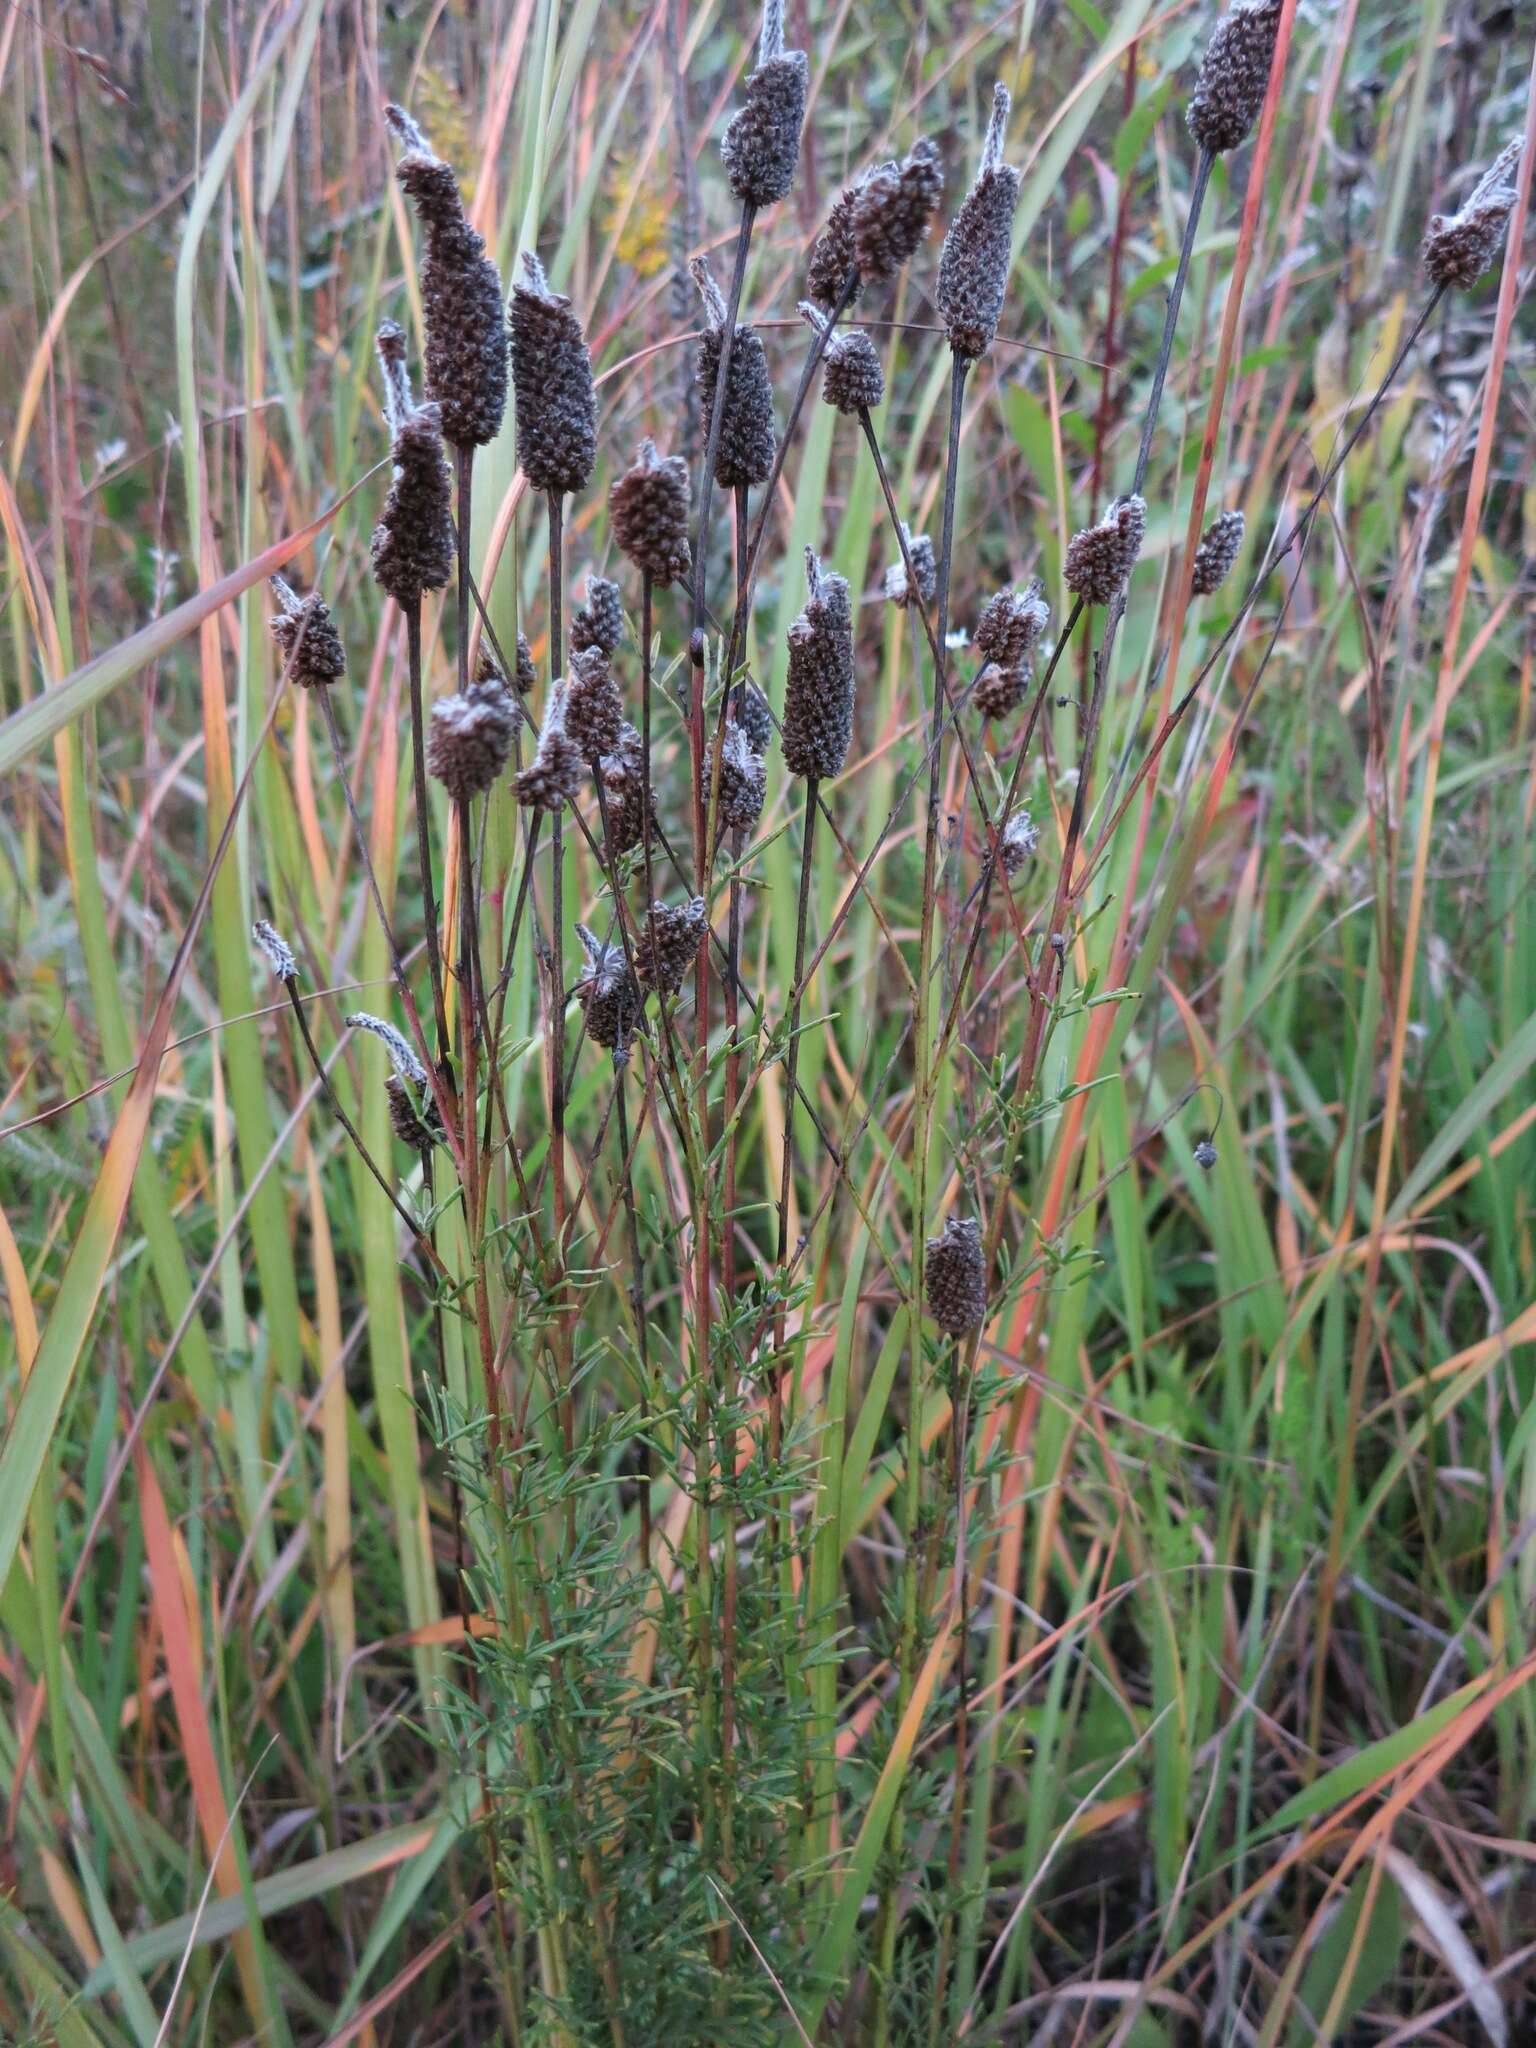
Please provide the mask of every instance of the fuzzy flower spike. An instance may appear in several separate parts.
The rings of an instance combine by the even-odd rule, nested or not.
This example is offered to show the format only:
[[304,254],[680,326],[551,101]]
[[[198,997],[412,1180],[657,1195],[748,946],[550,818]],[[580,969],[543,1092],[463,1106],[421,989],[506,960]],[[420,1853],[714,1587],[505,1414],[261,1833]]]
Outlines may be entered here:
[[638,1028],[644,999],[629,969],[622,943],[601,940],[584,924],[575,926],[585,955],[585,973],[572,991],[583,1006],[587,1036],[612,1053],[616,1067],[627,1063],[631,1043]]
[[383,117],[403,150],[395,176],[414,206],[428,242],[420,276],[426,335],[426,388],[428,397],[440,406],[445,440],[458,447],[485,445],[497,435],[504,414],[508,380],[508,359],[501,282],[480,235],[467,220],[452,167],[436,156],[416,123],[398,106],[386,105]]
[[762,209],[786,197],[793,182],[807,97],[808,67],[805,52],[784,49],[784,0],[764,0],[757,66],[745,83],[745,103],[731,119],[721,143],[722,160],[733,192],[740,203]]
[[1011,237],[1020,184],[1019,170],[1002,162],[1011,101],[1005,86],[998,83],[976,178],[949,230],[941,254],[936,300],[947,327],[953,353],[968,362],[985,356],[994,338],[1004,298],[1011,261]]
[[[762,339],[751,326],[738,325],[734,332],[723,403],[714,481],[723,489],[760,486],[773,471],[777,434],[772,389]],[[699,340],[696,359],[696,386],[703,416],[707,419],[714,403],[727,307],[705,259],[696,257],[689,266],[703,303],[705,326]]]
[[840,332],[831,328],[826,314],[808,299],[799,303],[799,312],[816,333],[829,335],[824,348],[822,393],[824,401],[845,416],[857,417],[861,411],[880,405],[884,396],[883,372],[879,356],[866,331],[856,328]]
[[314,590],[302,601],[283,576],[275,575],[269,580],[281,610],[269,620],[273,639],[294,683],[307,688],[327,688],[345,674],[346,662],[344,648],[328,607]]
[[510,756],[519,716],[505,682],[493,669],[489,675],[472,680],[465,691],[440,698],[432,707],[426,754],[428,768],[455,802],[466,802],[490,788],[501,774]]
[[1515,138],[1495,158],[1461,208],[1453,216],[1432,215],[1423,245],[1422,256],[1426,273],[1433,285],[1443,288],[1469,288],[1494,264],[1505,237],[1508,219],[1517,198],[1514,177],[1522,146],[1521,138]]
[[1282,0],[1237,0],[1214,30],[1202,57],[1198,79],[1187,111],[1187,124],[1194,141],[1213,155],[1230,151],[1244,142],[1261,110],[1267,90],[1282,9]]
[[589,483],[596,456],[596,404],[590,359],[582,327],[568,297],[552,291],[537,256],[524,250],[508,313],[516,416],[517,458],[531,488],[548,494],[579,492]]
[[1147,507],[1142,496],[1132,494],[1114,499],[1098,524],[1074,534],[1068,546],[1063,576],[1068,588],[1088,604],[1108,605],[1115,599],[1130,577],[1145,538]]
[[807,272],[807,296],[824,311],[856,303],[864,285],[885,282],[907,263],[924,240],[942,192],[943,172],[937,149],[927,138],[920,138],[903,161],[887,161],[872,168],[839,195],[813,248]]
[[807,777],[834,777],[842,768],[852,736],[854,675],[851,602],[847,580],[825,569],[812,549],[806,548],[806,564],[809,593],[806,604],[788,630],[789,650],[782,737],[785,765],[793,775]]
[[436,403],[415,404],[411,396],[404,331],[392,320],[378,328],[376,344],[385,386],[385,416],[393,437],[393,474],[391,487],[371,541],[373,572],[381,587],[405,609],[418,603],[424,591],[442,588],[449,581],[455,554],[451,477],[445,455],[440,410]]
[[609,486],[609,514],[614,540],[630,562],[659,585],[666,588],[688,574],[692,563],[688,539],[689,490],[687,465],[681,457],[659,455],[654,442],[648,438],[642,441],[636,462]]

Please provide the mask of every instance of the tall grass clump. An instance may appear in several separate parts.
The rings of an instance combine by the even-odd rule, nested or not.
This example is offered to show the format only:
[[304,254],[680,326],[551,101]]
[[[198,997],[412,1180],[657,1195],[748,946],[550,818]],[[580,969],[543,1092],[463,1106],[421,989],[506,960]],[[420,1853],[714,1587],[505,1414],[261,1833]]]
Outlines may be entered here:
[[1515,25],[1374,0],[1324,20],[1279,0],[1190,14],[763,7],[760,17],[547,0],[387,17],[311,5],[175,17],[156,1],[0,28],[9,184],[3,713],[6,1104],[0,1119],[0,1275],[9,1307],[0,1456],[0,2040],[33,2043],[861,2044],[1523,2041],[1536,2026],[1530,1847],[1536,1738],[1536,968],[1528,205],[1536,104]]

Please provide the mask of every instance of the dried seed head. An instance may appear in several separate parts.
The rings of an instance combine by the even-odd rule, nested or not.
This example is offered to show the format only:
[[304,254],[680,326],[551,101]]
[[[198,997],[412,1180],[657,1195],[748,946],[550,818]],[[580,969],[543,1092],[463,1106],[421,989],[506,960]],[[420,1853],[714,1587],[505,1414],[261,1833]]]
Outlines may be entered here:
[[610,853],[617,858],[642,845],[648,816],[654,829],[654,804],[647,807],[645,799],[643,740],[639,732],[628,722],[622,723],[615,748],[598,762],[608,826]]
[[862,285],[887,281],[911,259],[923,241],[942,194],[943,168],[936,147],[926,138],[921,138],[901,163],[889,162],[877,166],[853,190],[850,224],[853,253]]
[[1115,498],[1099,523],[1074,535],[1068,546],[1064,574],[1067,587],[1089,604],[1109,604],[1123,588],[1137,560],[1145,536],[1147,507],[1143,498],[1134,494]]
[[344,1020],[348,1027],[365,1031],[378,1038],[383,1044],[396,1073],[418,1086],[427,1086],[429,1077],[426,1069],[402,1033],[388,1021],[370,1013],[357,1012],[346,1016]]
[[584,762],[582,753],[566,731],[566,685],[561,679],[553,686],[532,763],[517,776],[515,786],[519,802],[550,812],[575,799],[580,789]]
[[430,1094],[417,1098],[409,1084],[398,1073],[390,1073],[385,1082],[389,1121],[395,1136],[412,1150],[425,1153],[444,1141],[444,1130],[440,1111]]
[[643,996],[629,968],[622,944],[602,941],[586,926],[578,923],[576,929],[584,950],[587,970],[572,992],[582,1004],[588,1037],[612,1053],[617,1066],[625,1063],[642,1014]]
[[789,629],[789,652],[783,724],[784,762],[793,775],[824,777],[838,774],[845,760],[852,733],[854,682],[852,615],[848,581],[837,574],[824,571],[813,551],[806,549],[809,600]]
[[1422,248],[1423,265],[1432,285],[1448,288],[1468,288],[1494,264],[1505,239],[1508,218],[1517,197],[1513,174],[1523,145],[1518,137],[1499,153],[1458,212],[1450,216],[1432,215]]
[[611,580],[589,573],[586,582],[587,603],[573,612],[571,623],[571,645],[576,652],[595,647],[610,656],[616,649],[622,637],[624,621],[619,586]]
[[1205,1172],[1211,1171],[1217,1163],[1219,1154],[1208,1136],[1198,1141],[1193,1149],[1193,1157],[1196,1164]]
[[636,973],[643,986],[660,994],[677,993],[709,929],[703,898],[695,897],[675,907],[654,901],[641,931],[636,952]]
[[[833,331],[825,346],[822,393],[824,401],[846,416],[857,416],[862,410],[878,406],[884,398],[883,370],[875,346],[863,329]],[[799,311],[816,332],[826,333],[828,328],[827,318],[811,301],[801,301]]]
[[436,404],[413,404],[405,361],[405,335],[395,322],[383,322],[377,332],[377,348],[386,388],[386,418],[393,432],[393,480],[371,541],[373,573],[384,591],[407,610],[419,602],[424,591],[442,588],[450,580],[455,554],[451,478],[444,450],[440,413]]
[[783,0],[765,0],[757,66],[745,83],[745,103],[732,118],[722,139],[721,156],[733,192],[742,205],[765,207],[784,198],[792,186],[807,95],[808,67],[805,52],[784,50]]
[[427,394],[441,409],[444,438],[457,447],[484,445],[497,435],[505,409],[508,375],[507,343],[500,278],[479,233],[468,223],[452,168],[433,153],[418,128],[400,108],[385,107],[385,119],[405,150],[395,169],[397,180],[412,201],[428,239],[421,270]]
[[253,938],[266,959],[276,979],[286,985],[295,982],[298,976],[296,959],[291,949],[270,923],[265,920],[257,920],[252,927]]
[[473,680],[465,691],[439,699],[432,707],[426,750],[427,767],[456,803],[466,802],[491,787],[503,771],[510,756],[519,716],[513,699],[500,676],[493,671],[489,678]]
[[1039,831],[1032,821],[1027,809],[1021,807],[1010,816],[999,838],[999,852],[1005,875],[1013,877],[1036,852],[1039,840]]
[[530,645],[523,631],[519,628],[516,639],[516,662],[514,679],[515,687],[520,695],[526,695],[534,688],[536,677]]
[[738,685],[731,696],[731,717],[741,728],[753,750],[765,755],[773,737],[774,726],[767,699],[757,684],[749,679]]
[[1028,662],[1006,666],[994,661],[985,666],[978,677],[974,689],[973,698],[976,707],[987,719],[996,720],[1009,716],[1023,700],[1032,679],[1033,670]]
[[1208,526],[1197,547],[1192,566],[1192,592],[1197,595],[1209,595],[1217,590],[1229,574],[1241,546],[1245,530],[1245,518],[1240,510],[1224,511]]
[[[715,483],[725,489],[748,488],[763,484],[772,473],[777,444],[772,388],[761,338],[749,325],[735,329],[723,398],[719,441],[714,474]],[[723,330],[727,308],[703,258],[689,265],[704,304],[706,327],[699,340],[696,358],[696,383],[701,415],[706,422],[711,417],[719,374]]]
[[1213,32],[1204,52],[1187,115],[1188,128],[1199,147],[1217,155],[1237,147],[1246,139],[1264,103],[1282,8],[1282,0],[1236,0]]
[[634,565],[664,588],[687,575],[692,564],[688,540],[689,490],[687,464],[678,456],[660,457],[652,440],[643,440],[636,463],[609,487],[609,511],[614,540]]
[[924,1280],[927,1311],[944,1333],[958,1338],[982,1323],[987,1311],[987,1275],[979,1224],[974,1218],[949,1218],[940,1237],[925,1240]]
[[751,831],[757,823],[766,799],[767,771],[763,755],[754,748],[742,727],[728,718],[722,741],[719,799],[719,819],[724,828],[734,831]]
[[617,746],[623,721],[619,689],[607,657],[600,648],[591,647],[573,655],[565,699],[565,719],[568,736],[586,761],[595,763]]
[[989,601],[974,631],[974,643],[989,661],[1008,668],[1026,664],[1049,624],[1050,612],[1042,584],[1037,577],[1020,589],[1004,588]]
[[[937,575],[935,550],[931,538],[926,534],[913,537],[903,521],[902,530],[907,542],[906,557],[887,568],[884,581],[884,595],[888,601],[903,607],[925,606],[932,602],[936,593]],[[909,558],[912,572],[909,577],[907,563]]]
[[292,681],[303,687],[327,687],[342,677],[346,668],[345,651],[329,609],[314,590],[303,601],[282,576],[276,575],[269,580],[281,610],[269,620],[272,634]]
[[522,274],[514,285],[508,312],[515,405],[518,460],[531,488],[550,494],[582,491],[590,479],[596,455],[596,404],[590,359],[583,331],[569,298],[551,290],[538,258],[526,250],[521,257]]
[[842,301],[842,296],[852,279],[855,288],[846,305],[851,306],[857,302],[861,289],[854,238],[854,217],[863,180],[844,189],[830,211],[826,223],[813,245],[807,269],[806,286],[807,297],[828,314]]
[[995,86],[993,107],[977,176],[947,234],[941,255],[935,300],[947,325],[952,351],[966,361],[985,356],[995,336],[1011,263],[1011,236],[1020,183],[1019,171],[1001,161],[1011,100],[1001,82]]

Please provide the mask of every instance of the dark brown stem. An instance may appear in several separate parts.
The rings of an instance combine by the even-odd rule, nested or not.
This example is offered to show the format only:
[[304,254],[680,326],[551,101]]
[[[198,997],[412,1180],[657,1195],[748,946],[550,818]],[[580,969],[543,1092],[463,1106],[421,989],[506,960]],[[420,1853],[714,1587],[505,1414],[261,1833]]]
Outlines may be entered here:
[[413,603],[403,606],[407,638],[409,694],[411,703],[413,772],[418,866],[423,905],[425,941],[430,974],[439,1063],[448,1060],[450,1043],[446,1019],[430,839],[430,803],[425,754],[425,735],[422,675],[421,604],[419,596]]

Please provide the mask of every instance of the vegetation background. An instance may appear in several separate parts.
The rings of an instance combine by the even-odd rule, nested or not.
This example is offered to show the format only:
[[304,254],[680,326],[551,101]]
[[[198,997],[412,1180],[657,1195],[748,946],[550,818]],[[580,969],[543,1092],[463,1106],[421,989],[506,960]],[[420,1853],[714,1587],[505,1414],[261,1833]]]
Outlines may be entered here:
[[[959,1546],[973,1578],[964,1658],[924,1664],[929,1691],[907,1714],[889,1660],[910,1430],[941,1493],[955,1383],[902,1367],[909,1191],[898,1144],[908,956],[921,908],[920,806],[881,844],[868,893],[824,839],[811,932],[846,914],[808,997],[800,1072],[858,1199],[808,1137],[796,1225],[816,1224],[796,1305],[795,1566],[742,1627],[742,1836],[763,1869],[737,1886],[698,1846],[696,1618],[646,1606],[635,1565],[637,1420],[626,1270],[582,1278],[583,1477],[535,1518],[579,1532],[558,1555],[581,1676],[565,1710],[485,1661],[470,1682],[456,1572],[455,1431],[474,1431],[434,1380],[432,1315],[247,937],[268,914],[299,945],[316,1035],[379,1158],[384,1056],[340,1018],[389,1008],[387,968],[313,700],[284,693],[263,577],[322,569],[352,678],[337,695],[379,868],[418,917],[400,621],[368,580],[368,536],[389,475],[371,337],[387,313],[420,353],[413,229],[379,114],[405,102],[458,170],[504,281],[536,246],[586,323],[598,379],[600,470],[573,508],[567,559],[620,576],[603,505],[644,431],[695,460],[701,446],[686,264],[700,249],[727,271],[736,214],[719,171],[718,139],[758,24],[715,0],[12,6],[0,17],[0,2037],[8,2042],[1529,2041],[1536,2034],[1536,362],[1526,269],[1440,304],[1328,496],[1269,659],[1282,581],[1234,637],[1136,804],[1105,844],[1023,1123],[1008,1123],[1024,968],[1007,914],[997,910],[937,1106],[952,1197],[1021,1145],[972,1419],[996,1424]],[[995,78],[1015,96],[1010,157],[1024,172],[1007,305],[966,396],[951,617],[967,628],[1003,582],[1038,572],[1060,616],[1064,542],[1130,469],[1195,156],[1182,122],[1206,6],[790,0],[811,106],[793,194],[760,220],[743,301],[783,392],[805,351],[797,314],[807,247],[851,172],[926,132],[948,170],[941,223],[970,179]],[[1100,739],[1096,805],[1212,653],[1264,546],[1298,511],[1427,297],[1415,250],[1432,213],[1530,118],[1531,33],[1499,0],[1338,0],[1289,13],[1273,122],[1217,165],[1145,495],[1152,508]],[[814,406],[774,507],[751,653],[776,703],[807,544],[849,577],[859,604],[859,730],[832,801],[848,848],[874,848],[923,745],[921,636],[878,596],[896,547],[852,424]],[[885,362],[885,459],[912,531],[938,532],[949,357],[931,302],[938,238],[862,309]],[[550,1828],[612,1861],[608,1925],[521,1875],[497,1712],[576,1730],[575,1767],[549,1786]],[[511,423],[476,465],[476,573],[501,637],[548,632],[538,509],[514,469]],[[1038,945],[1063,847],[1089,686],[1072,648],[1023,773],[1042,845],[1014,888]],[[746,979],[781,1019],[793,979],[798,793],[776,766],[752,878]],[[636,1155],[654,1334],[669,1386],[689,1370],[676,1154]],[[1186,613],[1174,603],[1196,490],[1248,517],[1231,586]],[[767,1066],[740,1137],[744,1202],[771,1203],[785,1141],[782,1064]],[[549,1996],[550,1914],[576,1949],[612,1936],[629,1971],[621,2028],[600,1984]],[[986,845],[952,748],[944,794],[951,930]],[[686,605],[659,606],[658,744],[680,793],[686,738],[667,679],[685,664]],[[536,1125],[540,1017],[530,945],[509,990],[509,1064]],[[655,1767],[593,1829],[586,1792],[618,1781],[617,1718]],[[571,1127],[578,1162],[596,1156],[606,1063],[579,1065]],[[823,1797],[803,1826],[774,1730],[804,1728]],[[516,810],[493,801],[487,889],[515,874]],[[454,674],[451,618],[429,606],[429,692]],[[1007,736],[971,723],[995,804]],[[602,894],[580,848],[568,900]]]

